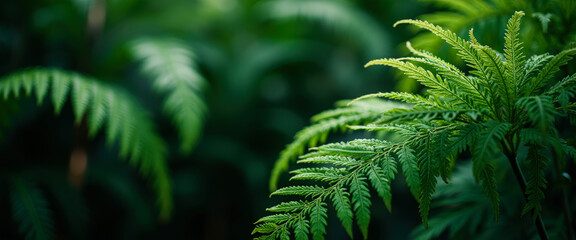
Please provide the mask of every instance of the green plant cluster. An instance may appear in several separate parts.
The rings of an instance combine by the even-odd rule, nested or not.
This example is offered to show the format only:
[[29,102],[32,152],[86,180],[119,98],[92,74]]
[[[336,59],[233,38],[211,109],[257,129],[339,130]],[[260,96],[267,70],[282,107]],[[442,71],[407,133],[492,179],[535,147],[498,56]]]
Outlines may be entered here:
[[[353,122],[348,123],[352,129],[393,133],[398,137],[393,141],[373,139],[359,139],[346,142],[328,144],[313,148],[311,153],[300,156],[298,163],[308,165],[293,171],[291,180],[307,180],[308,182],[278,189],[271,194],[297,196],[298,200],[285,202],[268,209],[272,214],[257,221],[253,234],[261,235],[257,239],[291,239],[292,232],[296,239],[307,239],[309,234],[315,239],[324,239],[327,214],[327,204],[331,202],[341,223],[351,237],[353,218],[366,240],[370,218],[370,192],[368,186],[372,186],[390,211],[391,205],[391,182],[396,177],[398,161],[408,185],[418,204],[424,228],[429,227],[429,214],[438,179],[448,183],[460,156],[469,151],[474,179],[479,183],[493,210],[495,221],[499,216],[501,204],[497,171],[512,171],[526,199],[521,215],[531,214],[541,239],[548,239],[546,228],[540,216],[543,210],[542,204],[548,184],[547,171],[551,165],[557,177],[567,170],[567,160],[576,160],[576,149],[568,144],[553,123],[566,119],[573,125],[576,119],[576,105],[573,100],[576,95],[576,74],[568,74],[560,70],[576,53],[576,48],[569,48],[558,53],[526,56],[520,38],[520,23],[524,12],[516,12],[507,23],[503,53],[479,42],[470,29],[469,40],[464,40],[454,33],[439,26],[420,20],[402,20],[394,24],[410,24],[427,30],[450,45],[471,69],[465,72],[429,52],[414,49],[408,42],[407,47],[416,56],[393,59],[378,59],[369,62],[366,66],[381,65],[394,67],[426,87],[426,95],[396,92],[365,95],[332,112],[345,112],[367,98],[382,97],[405,103],[399,107],[397,102],[376,114],[368,111],[356,113],[351,115],[374,114],[360,124]],[[314,145],[319,137],[325,135],[327,131],[318,131],[315,137],[305,134],[311,129],[330,129],[330,122],[341,118],[338,113],[303,130],[281,156],[273,172],[272,188],[280,172],[287,168],[288,160],[301,154],[291,146]],[[506,159],[511,167],[502,166],[499,159]],[[570,223],[564,223],[564,230],[571,233]],[[564,214],[571,215],[572,211],[567,208]],[[525,166],[521,169],[518,162],[523,162]],[[518,153],[526,151],[523,157]],[[457,232],[459,227],[451,230]],[[470,219],[459,219],[464,222]]]

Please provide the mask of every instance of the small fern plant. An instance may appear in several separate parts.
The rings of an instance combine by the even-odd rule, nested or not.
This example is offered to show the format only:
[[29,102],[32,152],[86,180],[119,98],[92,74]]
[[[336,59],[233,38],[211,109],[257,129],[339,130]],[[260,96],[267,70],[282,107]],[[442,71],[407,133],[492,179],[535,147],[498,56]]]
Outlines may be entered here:
[[[548,182],[546,173],[550,165],[554,165],[557,171],[565,172],[566,158],[576,158],[576,149],[568,144],[554,124],[558,119],[569,119],[573,126],[576,119],[576,74],[563,72],[562,68],[576,52],[576,48],[567,49],[554,55],[548,53],[529,57],[525,56],[519,36],[522,12],[516,12],[508,21],[505,34],[505,45],[503,54],[478,42],[470,29],[469,40],[464,40],[456,34],[439,26],[421,20],[401,20],[394,25],[409,24],[429,31],[449,44],[469,67],[468,73],[426,51],[413,49],[408,42],[407,47],[416,56],[393,59],[381,59],[370,61],[366,66],[380,65],[391,66],[428,88],[424,95],[401,92],[378,93],[363,96],[336,109],[324,112],[313,117],[314,124],[298,133],[295,140],[281,154],[272,172],[271,184],[272,196],[295,196],[295,200],[283,202],[266,210],[273,214],[259,219],[253,232],[260,239],[306,239],[324,239],[326,232],[328,205],[332,205],[338,218],[348,235],[352,237],[355,222],[363,236],[367,238],[370,219],[371,187],[391,210],[391,185],[400,167],[412,194],[417,201],[423,225],[427,227],[432,198],[439,180],[449,182],[454,167],[461,161],[459,157],[465,151],[470,152],[473,177],[480,185],[498,220],[500,204],[496,171],[511,168],[495,164],[498,159],[507,159],[526,199],[522,214],[532,215],[540,237],[546,240],[547,234],[540,216]],[[358,139],[312,147],[324,140],[329,132],[345,128],[393,134],[385,140],[377,138]],[[275,189],[279,178],[296,157],[303,166],[293,171],[291,179],[301,184]],[[312,146],[311,151],[303,155],[305,146]],[[527,166],[521,170],[519,162]]]

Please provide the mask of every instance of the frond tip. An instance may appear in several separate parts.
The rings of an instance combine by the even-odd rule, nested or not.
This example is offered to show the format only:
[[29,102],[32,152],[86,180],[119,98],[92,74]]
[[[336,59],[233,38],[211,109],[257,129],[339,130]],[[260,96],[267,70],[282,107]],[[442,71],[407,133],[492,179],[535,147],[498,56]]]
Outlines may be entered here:
[[197,141],[201,131],[207,107],[203,99],[203,92],[207,83],[195,67],[192,51],[184,44],[174,39],[141,38],[136,40],[131,43],[131,50],[134,57],[142,62],[142,72],[152,79],[154,84],[154,89],[158,92],[165,95],[164,106],[164,111],[171,117],[174,124],[178,130],[181,138],[181,150],[185,153],[189,153]]

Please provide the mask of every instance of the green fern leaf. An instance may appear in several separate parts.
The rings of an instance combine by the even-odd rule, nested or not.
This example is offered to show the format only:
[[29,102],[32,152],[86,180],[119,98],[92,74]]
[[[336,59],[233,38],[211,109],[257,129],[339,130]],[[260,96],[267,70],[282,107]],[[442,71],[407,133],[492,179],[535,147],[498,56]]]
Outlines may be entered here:
[[343,168],[302,168],[291,172],[294,176],[289,179],[292,180],[309,180],[325,182],[331,183],[340,180],[347,172],[347,170]]
[[468,99],[463,96],[455,87],[454,85],[448,82],[440,76],[433,73],[421,67],[415,65],[409,62],[401,61],[405,59],[377,59],[369,62],[364,66],[367,67],[374,65],[384,65],[394,67],[402,71],[409,77],[419,82],[425,86],[430,87],[431,91],[435,91],[441,95],[453,98],[458,100],[461,104],[465,104],[471,106],[471,104]]
[[307,127],[297,133],[294,141],[287,146],[280,154],[280,158],[276,161],[272,171],[269,184],[270,190],[275,190],[280,176],[282,173],[288,169],[289,163],[299,155],[303,153],[306,146],[314,146],[319,142],[323,142],[329,132],[344,128],[345,126],[368,122],[380,117],[381,113],[390,109],[390,105],[385,103],[383,107],[381,104],[374,104],[372,109],[360,107],[356,104],[345,107],[352,111],[339,112],[346,115],[334,115],[330,111],[330,118],[324,116],[317,123]]
[[282,203],[270,208],[265,209],[271,212],[295,212],[300,211],[305,208],[308,203],[309,202],[301,201],[289,201],[291,202],[286,202]]
[[27,240],[35,239],[36,240],[54,239],[54,230],[53,221],[51,217],[51,210],[49,209],[47,201],[40,190],[32,186],[26,181],[20,177],[12,177],[12,186],[10,195],[14,218],[19,225],[18,230]]
[[528,173],[528,177],[526,185],[526,190],[525,194],[528,196],[528,200],[522,212],[523,215],[529,212],[533,212],[533,220],[535,220],[542,210],[541,202],[545,196],[543,191],[547,185],[547,181],[545,177],[545,172],[548,166],[549,159],[543,155],[539,153],[539,150],[543,148],[542,146],[534,144],[530,144],[528,149],[527,160],[528,167],[527,171]]
[[319,199],[312,203],[312,206],[310,210],[310,230],[313,236],[313,240],[320,240],[324,239],[326,232],[325,228],[327,224],[326,220],[327,214],[326,204]]
[[450,151],[457,154],[463,152],[467,147],[469,145],[474,142],[480,129],[479,124],[473,123],[461,125],[455,129],[455,133],[451,141],[451,147]]
[[308,238],[309,231],[310,225],[308,220],[301,216],[299,216],[298,219],[295,224],[294,231],[296,240],[307,240]]
[[267,222],[268,223],[261,224],[256,227],[255,228],[252,233],[253,234],[257,233],[266,234],[271,233],[279,226],[273,223]]
[[[56,113],[60,112],[69,92],[78,89],[79,93],[72,93],[70,98],[74,107],[75,122],[79,122],[87,110],[88,114],[87,121],[90,136],[94,136],[101,127],[106,123],[106,140],[109,145],[119,142],[120,152],[121,157],[127,159],[133,164],[138,166],[142,175],[149,176],[153,179],[153,185],[157,193],[160,207],[160,216],[167,219],[171,213],[172,202],[170,178],[169,178],[164,155],[164,142],[156,133],[151,122],[145,113],[129,94],[119,89],[100,83],[95,80],[75,73],[54,69],[35,68],[14,73],[0,80],[0,92],[10,91],[16,96],[18,92],[29,87],[27,82],[33,81],[32,90],[35,90],[38,102],[42,103],[44,97],[47,93],[48,86],[52,86],[51,100]],[[79,97],[82,92],[91,97]]]
[[281,188],[272,193],[271,196],[278,195],[294,195],[306,197],[315,197],[323,193],[325,189],[323,187],[315,186],[289,186],[291,187],[287,187]]
[[397,172],[396,165],[396,161],[386,154],[381,161],[383,165],[379,166],[374,163],[371,164],[368,170],[367,174],[370,181],[373,187],[377,192],[378,194],[383,200],[388,211],[391,211],[391,201],[392,197],[390,184],[395,177],[395,175]]
[[72,96],[73,100],[72,101],[76,122],[77,124],[80,123],[89,106],[90,101],[92,97],[92,93],[90,87],[89,89],[89,84],[85,84],[83,80],[73,80]]
[[522,80],[524,59],[525,57],[522,51],[522,47],[521,43],[519,39],[520,29],[520,22],[523,15],[524,17],[524,12],[516,12],[508,22],[505,35],[505,46],[504,53],[506,61],[505,67],[505,73],[507,82],[511,89],[514,93],[514,97],[510,98],[513,103],[518,94],[517,91],[520,84]]
[[200,134],[205,113],[207,109],[206,105],[202,99],[203,90],[207,84],[198,71],[195,69],[192,51],[184,44],[172,39],[163,39],[143,38],[138,39],[131,43],[131,50],[134,57],[142,62],[142,72],[154,80],[154,89],[162,94],[166,95],[164,103],[164,110],[171,117],[174,124],[177,128],[181,138],[181,150],[185,153],[189,153],[197,141]]
[[550,96],[532,96],[520,98],[517,102],[517,105],[525,110],[526,114],[532,123],[532,124],[536,126],[543,131],[550,127],[555,118],[557,114],[554,105]]
[[[458,84],[458,88],[466,94],[463,98],[467,101],[466,103],[467,107],[472,108],[473,106],[486,107],[489,105],[489,101],[485,95],[484,92],[478,82],[467,76],[459,69],[453,65],[434,55],[428,52],[414,49],[408,41],[406,44],[408,49],[414,54],[425,59],[415,58],[403,58],[408,60],[420,62],[433,66],[438,72],[442,76],[450,81],[454,81]],[[466,98],[470,96],[470,99]]]
[[432,194],[434,193],[436,184],[437,182],[436,178],[438,175],[438,167],[435,161],[434,157],[435,155],[430,136],[428,135],[422,140],[420,148],[421,148],[418,158],[418,164],[420,176],[420,184],[419,205],[420,213],[424,226],[428,228],[428,217],[432,198]]
[[499,213],[499,196],[495,176],[493,161],[495,157],[495,153],[501,149],[499,142],[504,136],[511,124],[506,123],[488,122],[485,124],[486,129],[481,133],[472,151],[473,173],[476,180],[481,182],[483,189],[491,203],[494,210],[495,218],[498,219]]
[[440,176],[446,184],[448,180],[450,178],[452,170],[453,170],[455,162],[455,156],[451,150],[452,143],[450,141],[450,136],[449,131],[441,131],[436,133],[432,139],[437,150],[435,158],[438,162],[438,168]]
[[340,188],[335,188],[334,192],[332,196],[332,200],[338,217],[340,220],[342,225],[345,229],[349,236],[351,237],[353,236],[352,231],[353,214],[349,196],[349,194],[346,189]]
[[398,159],[401,165],[401,167],[407,183],[413,196],[417,199],[419,198],[420,188],[419,176],[418,159],[414,154],[414,150],[405,145],[397,150],[396,154],[398,155]]
[[64,103],[67,97],[68,92],[70,88],[71,82],[71,76],[56,70],[52,72],[52,101],[54,105],[56,114],[59,114]]
[[572,59],[572,55],[576,55],[576,48],[572,48],[563,51],[556,55],[541,69],[536,77],[532,79],[530,83],[530,87],[528,89],[529,92],[527,96],[533,95],[534,93],[538,93],[541,88],[545,86],[548,82],[554,75],[555,73],[559,71],[561,66],[566,65],[568,61]]
[[325,164],[333,164],[331,165],[350,167],[355,166],[359,164],[359,162],[355,160],[356,159],[350,157],[336,156],[314,156],[318,154],[315,151],[314,153],[302,156],[303,160],[299,160],[298,163],[304,163]]
[[257,221],[256,224],[261,223],[273,223],[277,225],[279,225],[285,223],[290,220],[291,216],[292,217],[294,216],[291,214],[273,214],[275,215],[270,215],[262,218]]
[[544,54],[531,56],[524,64],[524,71],[521,82],[520,81],[518,89],[526,89],[525,87],[526,85],[534,76],[536,74],[541,70],[542,66],[552,59],[555,56],[548,54],[550,53],[546,53]]
[[371,203],[370,198],[370,193],[365,178],[354,175],[350,183],[350,190],[352,197],[352,202],[358,225],[365,240],[367,237],[368,231],[368,227],[370,220],[370,207]]

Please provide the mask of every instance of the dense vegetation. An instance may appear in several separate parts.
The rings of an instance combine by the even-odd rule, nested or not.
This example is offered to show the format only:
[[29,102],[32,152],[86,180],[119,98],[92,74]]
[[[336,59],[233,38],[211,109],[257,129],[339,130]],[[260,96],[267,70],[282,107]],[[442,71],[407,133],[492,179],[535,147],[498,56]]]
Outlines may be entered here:
[[[574,62],[576,3],[572,0],[537,1],[475,0],[379,1],[349,0],[32,0],[0,2],[0,129],[0,239],[241,239],[273,237],[346,239],[365,237],[376,239],[501,237],[524,238],[546,234],[551,238],[572,238],[573,164]],[[516,172],[511,157],[526,180],[525,191]],[[415,26],[393,26],[399,19],[420,19],[401,21]],[[276,195],[303,194],[307,196],[266,197],[272,192]],[[271,211],[281,214],[263,218],[267,206]],[[430,155],[425,146],[442,149]],[[366,62],[400,69],[373,66],[364,68]],[[288,178],[287,169],[293,169],[291,182]],[[454,144],[463,135],[471,137]],[[304,127],[312,114],[312,125]]]

